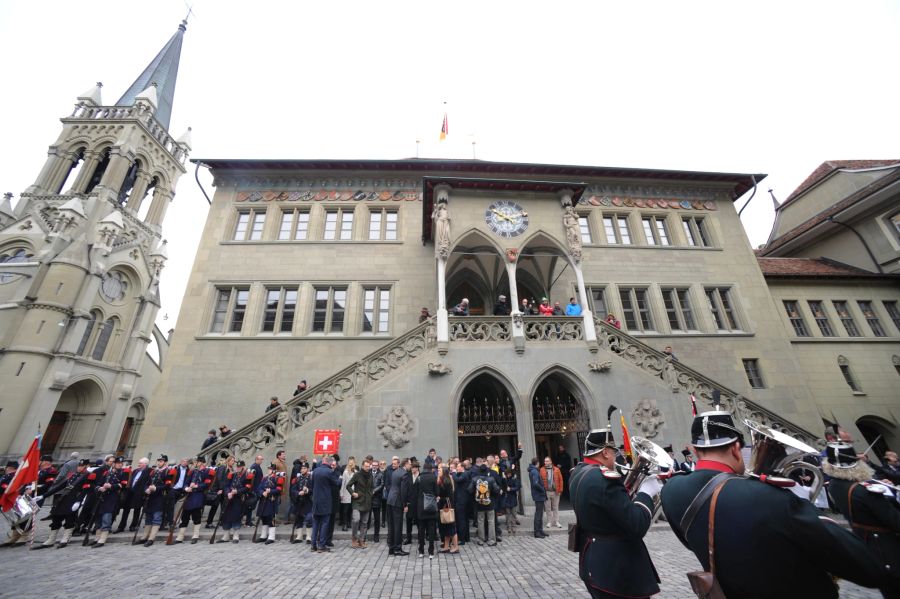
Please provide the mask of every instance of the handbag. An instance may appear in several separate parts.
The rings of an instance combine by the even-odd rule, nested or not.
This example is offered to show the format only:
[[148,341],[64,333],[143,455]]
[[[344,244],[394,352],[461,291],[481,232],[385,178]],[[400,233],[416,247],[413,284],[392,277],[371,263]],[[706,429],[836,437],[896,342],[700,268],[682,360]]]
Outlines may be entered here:
[[720,483],[713,492],[709,511],[708,539],[709,571],[698,571],[688,572],[687,576],[692,589],[699,599],[727,599],[715,575],[714,536],[715,510],[719,494],[730,478]]
[[423,514],[428,515],[436,515],[438,511],[437,502],[436,496],[430,493],[423,493]]
[[440,523],[446,525],[455,523],[455,510],[448,504],[446,507],[440,510]]

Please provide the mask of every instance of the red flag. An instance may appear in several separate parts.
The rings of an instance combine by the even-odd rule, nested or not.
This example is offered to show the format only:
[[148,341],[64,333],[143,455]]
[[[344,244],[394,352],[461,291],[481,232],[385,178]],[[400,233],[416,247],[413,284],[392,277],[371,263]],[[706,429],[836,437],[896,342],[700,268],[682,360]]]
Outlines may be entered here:
[[440,140],[442,141],[446,138],[449,133],[448,118],[446,111],[444,115],[440,136]]
[[624,417],[624,415],[620,410],[620,417],[623,434],[624,453],[629,457],[633,458],[631,445],[630,438]]
[[34,440],[6,490],[0,499],[0,508],[4,512],[9,511],[15,503],[19,495],[19,489],[24,485],[36,482],[39,473],[40,455],[40,434]]
[[696,417],[697,415],[696,399],[693,393],[691,393],[690,396],[692,411],[692,416]]

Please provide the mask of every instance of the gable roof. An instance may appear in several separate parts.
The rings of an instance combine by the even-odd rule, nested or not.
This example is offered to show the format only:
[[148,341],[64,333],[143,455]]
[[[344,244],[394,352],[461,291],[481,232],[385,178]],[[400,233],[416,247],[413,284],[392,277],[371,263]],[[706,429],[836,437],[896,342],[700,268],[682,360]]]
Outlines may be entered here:
[[833,160],[825,161],[814,170],[788,197],[780,206],[782,208],[814,186],[835,171],[841,169],[864,169],[895,165],[900,166],[900,159],[886,160]]
[[765,278],[895,278],[897,275],[887,275],[875,273],[840,262],[826,258],[756,257],[761,270]]

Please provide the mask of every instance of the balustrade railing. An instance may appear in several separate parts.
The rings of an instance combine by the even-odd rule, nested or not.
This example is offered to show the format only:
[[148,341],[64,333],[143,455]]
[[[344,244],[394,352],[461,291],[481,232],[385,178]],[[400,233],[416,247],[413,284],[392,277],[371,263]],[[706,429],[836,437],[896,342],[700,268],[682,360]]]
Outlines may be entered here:
[[184,150],[167,131],[165,127],[156,120],[144,105],[124,106],[91,106],[79,104],[69,118],[76,120],[135,120],[143,125],[147,132],[155,139],[181,164],[186,156]]
[[454,341],[507,341],[511,339],[511,321],[509,317],[502,316],[480,317],[474,316],[470,317],[449,317],[449,340]]
[[584,329],[582,317],[531,316],[523,318],[526,341],[567,341],[584,339]]

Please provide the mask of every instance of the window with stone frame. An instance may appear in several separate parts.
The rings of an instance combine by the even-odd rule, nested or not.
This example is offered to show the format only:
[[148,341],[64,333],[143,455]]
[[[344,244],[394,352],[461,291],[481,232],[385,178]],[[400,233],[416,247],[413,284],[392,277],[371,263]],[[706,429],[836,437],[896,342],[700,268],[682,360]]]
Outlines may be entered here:
[[352,209],[339,208],[326,210],[325,219],[325,226],[323,236],[323,240],[351,240],[353,236],[353,221],[354,213]]
[[898,309],[898,302],[893,300],[889,301],[884,301],[882,302],[886,312],[892,321],[894,325],[898,332],[900,332],[900,309]]
[[845,381],[854,394],[861,394],[863,393],[858,381],[852,372],[849,361],[845,356],[841,355],[838,358],[838,366]]
[[670,245],[669,234],[666,222],[666,218],[662,216],[651,215],[642,217],[643,228],[648,245],[666,246]]
[[744,359],[742,360],[746,376],[751,387],[755,389],[765,388],[759,365],[758,359],[753,358],[751,359]]
[[783,303],[786,313],[793,328],[795,335],[799,337],[807,337],[811,336],[804,319],[800,311],[799,302],[792,300],[784,300]]
[[871,301],[858,300],[857,303],[859,308],[873,333],[877,337],[883,337],[887,336],[878,316]]
[[278,236],[278,240],[307,240],[309,233],[310,214],[308,210],[302,209],[284,209],[282,212],[281,222]]
[[713,317],[717,329],[721,331],[734,331],[741,330],[736,314],[730,287],[709,287],[704,290],[708,303],[708,307]]
[[390,334],[390,304],[391,290],[390,286],[364,286],[363,293],[362,332],[380,335]]
[[690,293],[689,288],[663,287],[662,292],[665,307],[670,328],[673,331],[681,331],[696,330],[696,326],[690,301]]
[[369,214],[369,225],[368,240],[380,240],[393,241],[398,239],[398,226],[399,212],[396,210],[382,209],[370,209]]
[[655,332],[649,301],[649,292],[648,288],[642,287],[620,287],[619,290],[623,313],[624,323],[627,330],[634,332]]
[[613,244],[628,245],[632,244],[631,235],[626,214],[605,214],[603,217],[604,228],[607,244]]
[[75,354],[81,356],[86,355],[86,351],[95,326],[97,322],[101,317],[101,314],[97,311],[92,311],[86,325],[85,330],[79,343],[79,345]]
[[217,287],[216,292],[210,329],[210,333],[240,333],[245,319],[249,297],[249,288],[245,287],[230,286],[226,287]]
[[[599,316],[601,318],[605,318],[608,313],[608,310],[606,296],[606,287],[594,285],[592,286],[587,286],[586,289],[589,307],[592,313]],[[577,298],[578,291],[576,287],[575,292]]]
[[311,329],[313,333],[338,334],[343,334],[347,299],[347,288],[334,286],[317,286],[314,291],[313,317]]
[[[33,252],[22,247],[12,247],[0,251],[0,264],[15,264],[28,262],[33,256]],[[17,273],[13,272],[0,272],[0,284],[6,283],[16,278]]]
[[688,244],[695,247],[711,247],[710,237],[706,227],[705,219],[701,217],[691,216],[682,217],[682,224]]
[[582,243],[588,245],[592,244],[593,241],[590,224],[588,215],[584,214],[579,214],[578,219],[580,234]]
[[298,290],[296,285],[289,286],[271,287],[266,288],[265,304],[263,313],[262,332],[277,333],[292,333],[294,324],[298,298]]
[[808,300],[808,306],[823,337],[831,337],[835,336],[834,331],[831,325],[830,320],[824,308],[824,303],[820,300]]
[[112,317],[104,322],[99,331],[97,337],[94,347],[91,353],[91,358],[95,360],[103,360],[113,333],[118,322],[118,318]]
[[258,209],[238,210],[232,240],[239,241],[258,241],[262,239],[263,235],[266,217],[266,210]]
[[833,300],[832,304],[845,330],[850,337],[859,337],[861,334],[849,309],[848,302],[843,300]]

